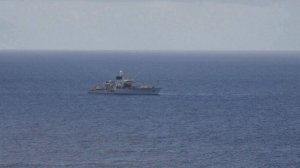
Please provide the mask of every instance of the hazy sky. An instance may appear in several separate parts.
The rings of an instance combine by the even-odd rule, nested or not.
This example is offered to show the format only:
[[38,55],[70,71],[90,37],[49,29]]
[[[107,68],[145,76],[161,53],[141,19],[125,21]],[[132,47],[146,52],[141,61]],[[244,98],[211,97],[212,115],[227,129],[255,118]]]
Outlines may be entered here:
[[39,49],[114,50],[232,50],[300,50],[300,0],[0,0],[0,49]]

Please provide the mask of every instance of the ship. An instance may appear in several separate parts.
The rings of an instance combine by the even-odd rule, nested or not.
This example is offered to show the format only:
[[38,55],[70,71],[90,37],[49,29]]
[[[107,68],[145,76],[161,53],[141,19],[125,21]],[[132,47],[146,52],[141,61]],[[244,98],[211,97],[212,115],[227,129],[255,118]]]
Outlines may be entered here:
[[161,89],[158,85],[150,85],[135,81],[136,80],[130,79],[128,78],[122,70],[121,70],[114,80],[109,80],[101,84],[96,85],[91,88],[90,87],[89,93],[102,94],[109,94],[128,95],[159,95],[159,93]]

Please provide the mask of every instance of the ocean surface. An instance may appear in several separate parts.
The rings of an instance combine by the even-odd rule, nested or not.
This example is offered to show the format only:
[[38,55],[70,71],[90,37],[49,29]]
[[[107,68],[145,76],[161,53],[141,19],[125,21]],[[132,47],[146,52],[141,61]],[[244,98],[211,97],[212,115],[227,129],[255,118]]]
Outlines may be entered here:
[[[300,53],[269,53],[265,52],[241,53],[204,53],[114,52],[62,51],[50,52],[1,51],[0,56],[0,168],[62,168],[66,167],[75,168],[195,168],[300,168]],[[94,85],[115,77],[119,70],[124,70],[128,76],[145,83],[156,84],[158,80],[162,90],[159,96],[125,96],[88,94],[88,89]]]

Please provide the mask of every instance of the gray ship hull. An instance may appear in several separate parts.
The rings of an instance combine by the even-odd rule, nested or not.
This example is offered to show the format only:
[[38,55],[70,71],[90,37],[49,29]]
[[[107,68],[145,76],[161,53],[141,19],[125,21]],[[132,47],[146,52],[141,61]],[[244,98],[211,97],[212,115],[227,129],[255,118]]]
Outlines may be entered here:
[[126,95],[158,95],[160,91],[160,88],[120,88],[112,90],[102,89],[92,89],[88,92],[90,93],[99,94],[109,94]]

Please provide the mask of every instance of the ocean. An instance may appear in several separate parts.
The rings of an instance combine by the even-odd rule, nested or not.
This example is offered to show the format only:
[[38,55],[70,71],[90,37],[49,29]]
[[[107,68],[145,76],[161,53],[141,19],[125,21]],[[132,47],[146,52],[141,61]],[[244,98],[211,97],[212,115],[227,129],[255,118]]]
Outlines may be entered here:
[[[130,51],[124,52],[92,51],[0,51],[0,168],[51,168],[56,167],[87,168],[156,168],[161,167],[176,168],[300,168],[300,53],[292,52],[191,52],[140,52]],[[142,95],[136,96],[87,94],[90,87],[115,77],[119,70],[125,71],[128,76],[142,82],[153,84],[159,83],[162,88],[160,95],[156,96]]]

